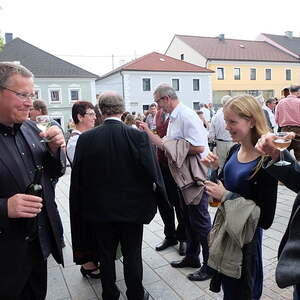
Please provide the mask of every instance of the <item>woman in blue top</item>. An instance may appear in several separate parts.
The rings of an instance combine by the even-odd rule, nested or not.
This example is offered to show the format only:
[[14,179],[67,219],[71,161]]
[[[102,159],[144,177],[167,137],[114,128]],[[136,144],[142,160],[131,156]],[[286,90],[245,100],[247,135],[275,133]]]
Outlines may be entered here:
[[[275,213],[277,196],[277,181],[262,168],[264,157],[255,148],[256,143],[262,134],[268,133],[268,129],[263,111],[260,105],[256,99],[249,95],[244,95],[235,97],[228,101],[224,107],[224,117],[226,124],[226,129],[230,132],[233,141],[239,143],[232,147],[222,170],[219,176],[220,181],[217,184],[210,181],[206,181],[206,189],[208,194],[216,199],[221,200],[226,190],[236,193],[246,199],[251,199],[259,206],[261,211],[257,229],[251,242],[243,247],[243,251],[242,274],[240,279],[235,279],[219,273],[214,274],[220,279],[224,295],[224,300],[247,300],[260,299],[262,292],[263,281],[262,258],[262,228],[266,229],[270,227],[273,221]],[[203,161],[211,164],[214,168],[218,168],[218,157],[211,153]]]

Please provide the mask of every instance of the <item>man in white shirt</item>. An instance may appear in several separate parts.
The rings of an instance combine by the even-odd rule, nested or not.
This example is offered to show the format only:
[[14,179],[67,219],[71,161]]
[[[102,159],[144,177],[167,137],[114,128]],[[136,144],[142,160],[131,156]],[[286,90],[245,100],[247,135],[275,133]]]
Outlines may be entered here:
[[[211,123],[211,125],[209,129],[209,140],[214,140],[216,143],[216,153],[219,158],[219,164],[220,168],[222,168],[226,159],[228,151],[233,145],[232,139],[229,132],[224,128],[226,128],[226,124],[224,118],[223,107],[222,107],[221,107],[213,117]],[[227,101],[231,99],[231,96],[227,95],[226,95],[222,97],[221,102],[222,106],[224,106],[224,105]]]
[[204,104],[204,105],[200,110],[203,112],[205,120],[208,122],[212,121],[211,120],[211,112],[207,104]]
[[273,132],[277,132],[278,128],[278,126],[275,120],[275,115],[274,113],[276,105],[275,99],[269,98],[271,99],[268,99],[263,107],[264,110],[267,111],[269,117],[270,123],[272,127]]
[[[180,102],[174,89],[170,86],[166,84],[161,84],[156,89],[154,93],[154,101],[158,104],[158,108],[171,115],[166,136],[169,139],[184,139],[190,143],[190,154],[205,157],[208,152],[208,143],[207,132],[197,114],[191,109]],[[210,278],[207,272],[207,263],[209,251],[207,238],[211,227],[211,223],[210,216],[208,212],[208,198],[205,192],[198,205],[186,205],[181,196],[181,203],[184,219],[187,238],[187,248],[186,255],[182,260],[171,262],[171,266],[175,268],[182,268],[186,267],[199,268],[201,265],[199,257],[201,244],[203,259],[203,264],[199,271],[188,275],[188,279],[202,281]],[[145,130],[154,144],[161,149],[163,149],[162,140],[159,136],[154,135],[145,123],[141,123],[141,128]]]

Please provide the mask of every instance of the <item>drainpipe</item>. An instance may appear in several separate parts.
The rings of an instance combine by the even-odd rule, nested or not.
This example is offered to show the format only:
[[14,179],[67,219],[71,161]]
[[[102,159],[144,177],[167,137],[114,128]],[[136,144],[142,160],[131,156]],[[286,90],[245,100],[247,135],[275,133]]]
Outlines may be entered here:
[[120,74],[122,78],[122,96],[125,102],[125,98],[124,83],[124,75],[122,71],[120,71]]

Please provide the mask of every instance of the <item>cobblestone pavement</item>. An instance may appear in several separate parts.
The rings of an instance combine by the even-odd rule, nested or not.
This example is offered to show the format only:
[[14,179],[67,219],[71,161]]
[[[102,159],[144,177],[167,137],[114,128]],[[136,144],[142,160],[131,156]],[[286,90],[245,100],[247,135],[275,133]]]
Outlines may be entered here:
[[[163,224],[158,213],[154,220],[144,228],[143,247],[143,254],[144,276],[143,284],[154,300],[175,300],[179,299],[192,300],[222,299],[222,295],[213,293],[208,290],[209,281],[201,282],[190,282],[185,275],[196,270],[189,268],[183,269],[173,269],[168,262],[182,258],[177,253],[176,245],[161,252],[156,252],[155,247],[163,238]],[[51,257],[49,260],[48,267],[48,289],[47,300],[65,300],[69,299],[78,300],[87,300],[102,299],[101,294],[102,293],[100,280],[88,280],[83,278],[79,270],[79,266],[74,265],[72,258],[70,230],[68,201],[68,197],[70,176],[70,172],[68,169],[66,175],[58,182],[56,193],[56,198],[63,223],[65,234],[66,247],[64,248],[65,268],[58,266]],[[271,229],[264,231],[263,244],[264,284],[263,295],[261,299],[267,300],[286,299],[292,299],[292,288],[279,289],[275,283],[274,274],[277,261],[276,257],[278,246],[287,224],[295,194],[282,185],[279,185],[277,206],[275,219]],[[125,290],[126,289],[121,261],[116,261],[117,277],[117,284],[122,293],[121,300],[126,299]],[[211,209],[212,218],[216,209]]]

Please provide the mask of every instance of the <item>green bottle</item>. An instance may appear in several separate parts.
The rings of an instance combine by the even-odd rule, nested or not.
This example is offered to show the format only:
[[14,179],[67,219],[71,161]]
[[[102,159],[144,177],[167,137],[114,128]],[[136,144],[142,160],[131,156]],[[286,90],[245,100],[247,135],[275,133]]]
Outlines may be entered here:
[[[43,188],[41,184],[41,179],[43,171],[43,167],[41,166],[37,166],[34,177],[33,182],[28,185],[26,189],[25,194],[36,196],[38,197],[42,197],[43,193]],[[27,232],[30,239],[33,239],[37,236],[38,224],[37,216],[32,218],[28,218],[27,223]]]

